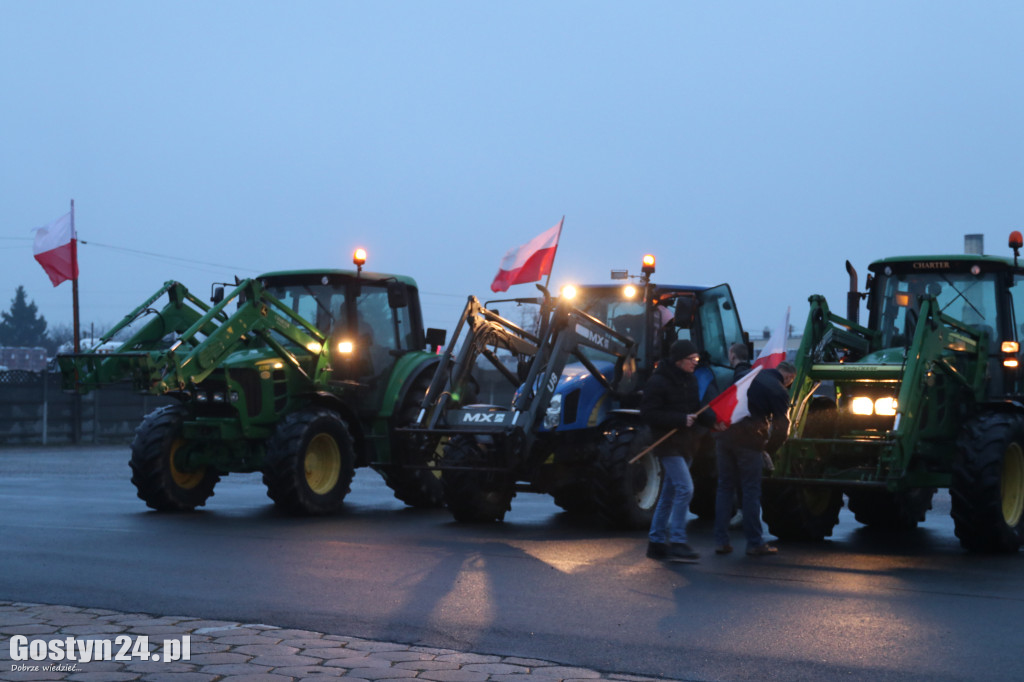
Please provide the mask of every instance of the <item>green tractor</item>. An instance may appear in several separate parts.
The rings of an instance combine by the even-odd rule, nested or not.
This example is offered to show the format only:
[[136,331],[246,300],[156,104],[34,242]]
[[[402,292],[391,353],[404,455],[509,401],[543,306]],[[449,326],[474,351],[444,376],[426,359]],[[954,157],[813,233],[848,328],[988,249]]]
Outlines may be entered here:
[[[414,420],[439,359],[433,350],[444,344],[444,330],[423,330],[417,285],[410,277],[364,272],[365,251],[356,251],[357,270],[308,270],[271,273],[237,282],[226,297],[223,286],[213,288],[212,306],[192,295],[182,284],[171,280],[99,340],[98,348],[126,329],[134,333],[113,353],[88,352],[58,356],[64,389],[85,393],[111,383],[129,381],[139,391],[176,398],[176,402],[154,410],[140,423],[131,446],[132,481],[145,504],[159,511],[188,511],[205,504],[222,475],[261,472],[270,498],[286,512],[307,515],[333,514],[341,507],[357,467],[370,466],[380,473],[399,499],[413,506],[439,506],[442,498],[437,473],[420,465],[417,452],[395,430]],[[167,302],[160,310],[152,306],[166,294]]]
[[[1020,323],[1024,318],[1024,269],[1017,264],[1022,235],[1016,231],[1010,237],[1013,259],[979,255],[917,256],[887,258],[870,264],[865,293],[858,292],[856,270],[847,262],[851,285],[846,319],[832,313],[822,296],[810,297],[810,312],[796,360],[797,373],[791,392],[791,437],[777,454],[775,470],[764,482],[763,513],[770,532],[782,539],[819,540],[832,534],[845,494],[850,510],[861,524],[877,528],[908,529],[923,521],[938,488],[949,488],[955,532],[965,550],[1015,553],[1024,537],[1024,377],[1020,370]],[[864,297],[870,314],[867,326],[859,325],[858,312]]]

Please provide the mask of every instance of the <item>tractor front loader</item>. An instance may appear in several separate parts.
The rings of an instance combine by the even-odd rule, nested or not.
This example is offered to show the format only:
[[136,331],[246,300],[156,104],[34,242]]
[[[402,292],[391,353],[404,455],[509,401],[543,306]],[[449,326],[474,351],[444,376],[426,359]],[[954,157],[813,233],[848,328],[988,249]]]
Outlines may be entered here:
[[[542,423],[558,417],[551,408],[557,387],[580,373],[564,374],[571,360],[612,394],[631,390],[636,346],[632,339],[571,305],[570,300],[553,301],[545,292],[544,300],[520,299],[524,302],[540,304],[539,332],[529,332],[470,297],[464,312],[427,393],[417,424],[408,430],[418,438],[424,450],[437,455],[446,505],[459,522],[501,521],[518,490],[558,495],[560,489],[590,476],[594,457],[593,444],[571,451],[554,446],[555,432],[543,432]],[[485,358],[516,389],[510,404],[482,404],[477,401],[473,371],[479,358]]]
[[[327,514],[339,510],[357,466],[370,466],[379,471],[399,499],[416,506],[439,505],[441,492],[436,473],[419,466],[418,453],[395,429],[413,421],[438,359],[423,346],[443,344],[443,331],[431,330],[424,336],[416,283],[409,277],[364,272],[358,271],[329,270],[280,272],[240,281],[226,297],[220,287],[211,306],[191,295],[181,283],[169,281],[99,341],[98,348],[120,334],[134,330],[114,353],[85,352],[58,356],[65,389],[84,393],[115,382],[129,382],[139,391],[174,397],[177,402],[151,412],[137,429],[131,448],[132,481],[145,504],[160,511],[190,510],[205,504],[221,475],[261,471],[270,498],[281,508],[296,514]],[[158,310],[152,306],[166,294],[167,302]]]
[[[845,497],[856,519],[865,525],[889,529],[911,529],[923,520],[939,487],[950,491],[955,532],[964,548],[981,551],[1017,551],[1024,536],[1024,396],[1021,382],[1017,312],[1024,309],[1024,270],[1017,266],[1016,251],[1021,245],[1019,232],[1014,235],[1014,260],[976,255],[889,258],[872,264],[866,294],[857,293],[851,265],[851,304],[847,319],[833,314],[822,296],[810,297],[810,312],[797,358],[797,373],[791,392],[791,436],[778,453],[775,469],[765,482],[763,506],[768,529],[780,539],[821,539],[831,534]],[[871,317],[866,327],[858,323],[859,299],[866,296]]]
[[[660,462],[651,454],[629,463],[653,438],[639,417],[640,388],[674,341],[684,337],[696,343],[704,358],[698,372],[703,397],[710,397],[712,386],[724,387],[733,373],[727,362],[729,345],[747,342],[729,286],[703,287],[652,283],[654,256],[644,258],[639,285],[630,282],[628,271],[613,271],[613,279],[626,279],[625,283],[564,287],[558,299],[513,299],[514,305],[537,304],[536,333],[528,332],[471,298],[445,359],[439,367],[416,428],[429,435],[424,448],[439,456],[446,503],[458,519],[469,521],[501,520],[517,490],[549,493],[559,507],[621,529],[649,526],[662,481]],[[713,511],[716,480],[712,440],[706,436],[691,466],[696,490],[692,508],[698,516]],[[517,393],[505,403],[481,405],[475,394],[474,361],[485,356]],[[453,354],[464,327],[470,330],[457,359]]]

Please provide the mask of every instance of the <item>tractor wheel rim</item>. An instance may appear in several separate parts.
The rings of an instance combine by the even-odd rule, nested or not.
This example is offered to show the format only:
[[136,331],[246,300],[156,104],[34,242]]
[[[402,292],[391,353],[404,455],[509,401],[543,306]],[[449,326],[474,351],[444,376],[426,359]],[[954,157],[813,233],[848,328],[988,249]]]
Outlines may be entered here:
[[659,463],[657,458],[649,453],[638,462],[639,466],[634,475],[634,486],[636,501],[639,508],[644,510],[653,509],[657,501],[660,490]]
[[335,440],[327,434],[318,434],[312,439],[307,447],[304,464],[304,471],[307,484],[314,493],[321,495],[328,493],[335,488],[340,478],[341,466],[341,455],[340,450]]
[[1004,456],[1001,484],[1002,511],[1005,522],[1011,527],[1019,526],[1024,515],[1024,451],[1019,443],[1014,442],[1009,445]]
[[177,453],[184,441],[178,438],[171,446],[168,459],[171,478],[178,487],[184,489],[193,489],[203,480],[205,473],[205,467],[196,470],[186,471],[179,469],[176,464]]

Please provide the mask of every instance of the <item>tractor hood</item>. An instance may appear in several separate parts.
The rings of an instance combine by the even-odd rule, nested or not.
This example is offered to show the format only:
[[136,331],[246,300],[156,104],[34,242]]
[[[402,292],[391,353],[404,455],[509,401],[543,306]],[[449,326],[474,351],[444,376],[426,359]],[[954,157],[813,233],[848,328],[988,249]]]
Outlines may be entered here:
[[[579,362],[566,365],[560,379],[541,425],[541,431],[558,430],[562,431],[589,428],[601,423],[610,408],[607,389]],[[606,361],[594,362],[595,367],[608,378],[614,371],[614,363]]]

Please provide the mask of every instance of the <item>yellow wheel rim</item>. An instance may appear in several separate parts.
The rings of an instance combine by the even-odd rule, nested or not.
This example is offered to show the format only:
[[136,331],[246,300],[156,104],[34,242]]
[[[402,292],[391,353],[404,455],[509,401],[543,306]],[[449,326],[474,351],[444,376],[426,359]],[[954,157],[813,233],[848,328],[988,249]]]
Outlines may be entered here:
[[1001,484],[1002,511],[1005,522],[1012,527],[1016,527],[1021,521],[1024,510],[1024,452],[1018,443],[1014,442],[1009,445],[1004,456]]
[[178,451],[183,443],[183,439],[176,439],[171,446],[168,458],[171,477],[175,484],[182,489],[191,489],[196,487],[203,480],[206,470],[205,466],[196,470],[186,471],[180,470],[176,464],[176,456]]
[[341,452],[335,440],[327,434],[322,433],[315,436],[310,442],[306,451],[304,463],[305,475],[307,484],[314,493],[321,495],[328,493],[335,488],[339,480],[341,471]]

